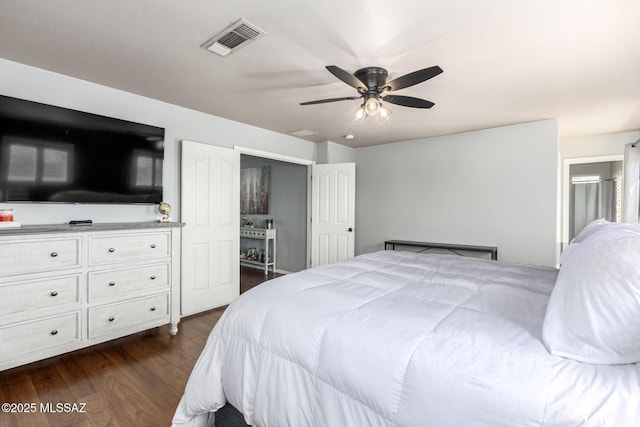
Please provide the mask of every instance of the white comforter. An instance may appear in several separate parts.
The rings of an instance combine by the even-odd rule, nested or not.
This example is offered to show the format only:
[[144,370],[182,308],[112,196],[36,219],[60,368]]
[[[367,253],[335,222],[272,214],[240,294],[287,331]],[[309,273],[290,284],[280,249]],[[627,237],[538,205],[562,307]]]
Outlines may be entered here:
[[258,426],[291,427],[390,426],[640,426],[640,365],[589,365],[550,355],[541,340],[542,321],[557,270],[545,267],[514,265],[466,257],[384,251],[274,279],[247,292],[231,304],[213,330],[192,374],[173,420],[174,425],[204,425],[213,418],[208,414],[229,402],[243,413],[248,424]]

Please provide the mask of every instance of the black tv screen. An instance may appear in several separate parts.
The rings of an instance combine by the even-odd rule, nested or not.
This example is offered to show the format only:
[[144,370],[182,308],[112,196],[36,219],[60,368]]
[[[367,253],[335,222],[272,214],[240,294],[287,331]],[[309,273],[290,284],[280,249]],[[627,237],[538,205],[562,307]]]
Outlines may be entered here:
[[164,154],[164,129],[156,127],[63,108],[4,96],[0,96],[0,202],[118,203],[159,203],[162,199],[162,174]]

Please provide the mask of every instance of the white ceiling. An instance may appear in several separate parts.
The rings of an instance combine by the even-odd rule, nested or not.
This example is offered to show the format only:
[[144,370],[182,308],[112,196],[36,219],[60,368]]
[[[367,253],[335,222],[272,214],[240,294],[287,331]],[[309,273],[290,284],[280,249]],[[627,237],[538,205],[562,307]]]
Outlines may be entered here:
[[[0,0],[0,57],[79,78],[282,133],[308,128],[319,135],[305,139],[363,146],[453,133],[549,118],[558,118],[561,138],[568,138],[640,129],[640,0],[397,0],[393,2],[374,0],[91,0]],[[377,65],[389,69],[389,80],[418,69],[438,64],[445,72],[429,81],[394,93],[431,100],[436,106],[428,110],[389,105],[393,115],[385,124],[370,119],[358,124],[351,119],[359,100],[300,107],[300,102],[358,94],[325,70],[325,65],[337,65],[351,72],[365,66]],[[223,58],[199,47],[241,17],[263,29],[268,34]],[[348,133],[356,135],[351,142],[342,138]]]

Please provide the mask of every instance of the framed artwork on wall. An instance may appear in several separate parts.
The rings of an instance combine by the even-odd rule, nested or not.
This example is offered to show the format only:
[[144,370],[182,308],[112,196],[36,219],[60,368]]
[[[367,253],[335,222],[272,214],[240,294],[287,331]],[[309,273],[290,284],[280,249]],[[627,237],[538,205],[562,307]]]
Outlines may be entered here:
[[264,167],[241,169],[240,194],[240,210],[242,214],[268,214],[269,200],[270,166],[264,166]]

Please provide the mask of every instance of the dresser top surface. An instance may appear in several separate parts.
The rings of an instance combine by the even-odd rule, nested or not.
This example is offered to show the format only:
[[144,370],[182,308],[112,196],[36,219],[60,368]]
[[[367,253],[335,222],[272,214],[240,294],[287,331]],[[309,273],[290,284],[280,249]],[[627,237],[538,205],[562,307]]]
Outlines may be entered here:
[[144,229],[162,229],[182,227],[186,224],[179,222],[124,222],[122,223],[94,223],[90,225],[49,224],[43,224],[23,225],[19,227],[0,229],[0,236],[29,234],[79,232],[106,231]]

